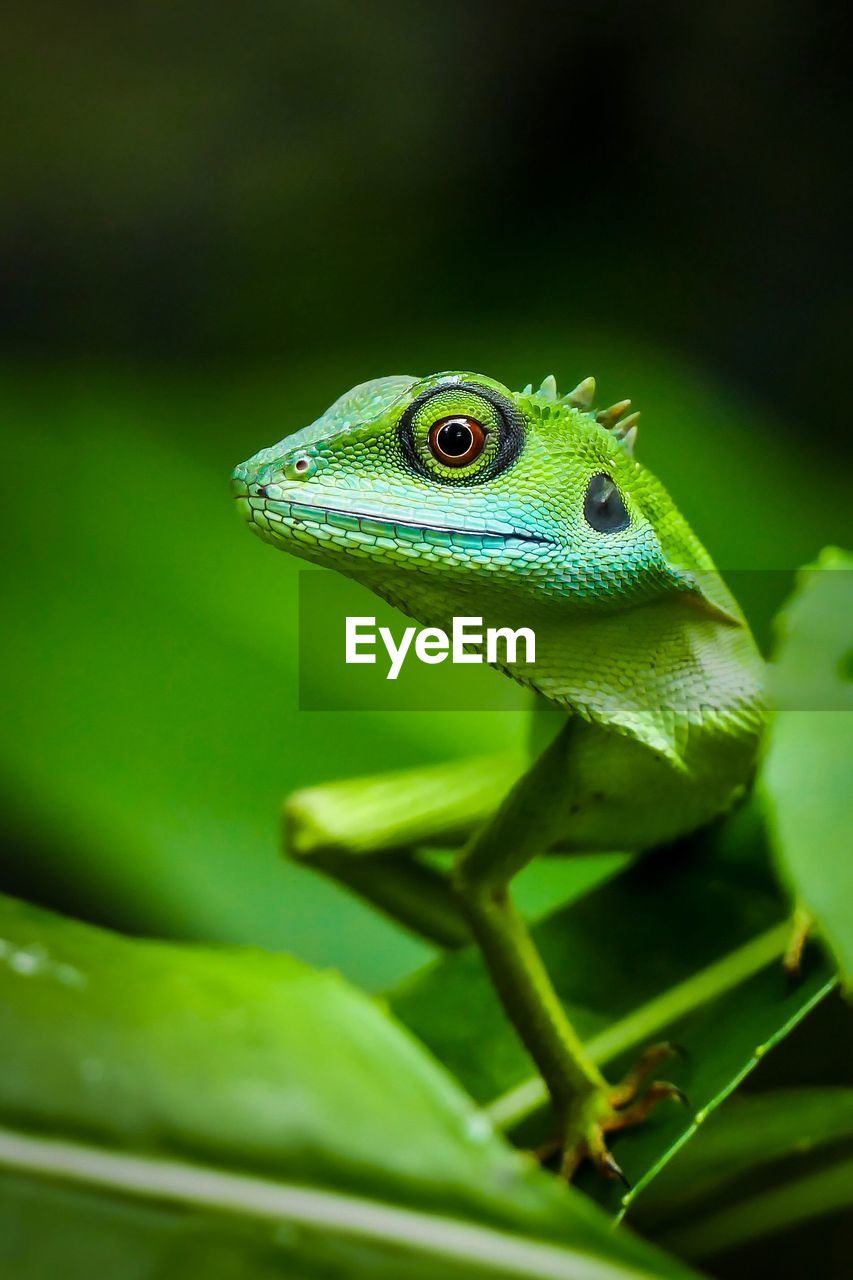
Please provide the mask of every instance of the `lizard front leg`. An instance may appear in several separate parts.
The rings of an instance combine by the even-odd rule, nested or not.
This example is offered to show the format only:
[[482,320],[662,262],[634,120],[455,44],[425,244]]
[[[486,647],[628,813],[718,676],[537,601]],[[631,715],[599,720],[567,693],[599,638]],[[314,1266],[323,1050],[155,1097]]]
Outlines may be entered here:
[[474,758],[308,788],[291,795],[284,805],[284,846],[288,856],[342,883],[401,924],[442,947],[454,948],[471,942],[471,934],[459,902],[445,874],[418,856],[419,847],[458,848],[471,832],[490,818],[499,802],[524,769],[525,759],[520,753]]
[[613,1089],[587,1054],[558,997],[527,928],[510,897],[509,882],[533,857],[553,846],[564,829],[571,773],[569,764],[574,728],[572,720],[512,789],[492,819],[474,835],[455,861],[453,882],[467,920],[505,1010],[547,1085],[557,1121],[562,1173],[569,1178],[583,1158],[591,1158],[607,1176],[624,1176],[606,1147],[606,1133],[640,1122],[657,1099],[680,1094],[666,1082],[654,1081],[644,1091],[643,1086],[663,1047],[650,1049],[629,1077]]

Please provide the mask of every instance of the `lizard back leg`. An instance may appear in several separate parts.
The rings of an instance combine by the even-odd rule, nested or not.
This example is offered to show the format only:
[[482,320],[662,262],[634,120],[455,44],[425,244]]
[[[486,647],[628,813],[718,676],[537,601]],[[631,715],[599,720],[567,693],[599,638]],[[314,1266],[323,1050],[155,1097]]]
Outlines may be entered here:
[[303,789],[286,799],[283,814],[285,854],[343,884],[401,924],[440,946],[452,948],[471,942],[471,933],[447,876],[418,853],[426,847],[455,849],[491,816],[509,788],[524,770],[525,760],[521,753],[497,756],[465,759]]

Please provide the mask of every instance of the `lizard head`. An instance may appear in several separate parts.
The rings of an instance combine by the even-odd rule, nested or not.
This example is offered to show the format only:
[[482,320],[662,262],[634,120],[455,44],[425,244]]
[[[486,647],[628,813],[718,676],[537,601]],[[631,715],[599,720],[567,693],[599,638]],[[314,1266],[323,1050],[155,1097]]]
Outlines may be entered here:
[[390,377],[359,385],[335,402],[316,422],[255,455],[235,470],[231,485],[244,515],[256,534],[296,555],[393,593],[398,603],[416,618],[423,609],[423,595],[439,594],[442,609],[452,615],[473,599],[494,597],[512,612],[544,605],[574,610],[619,609],[671,592],[682,592],[701,606],[704,598],[688,566],[703,568],[710,562],[658,481],[633,458],[637,413],[624,418],[627,400],[597,414],[590,407],[595,384],[591,378],[561,398],[551,377],[538,390],[514,393],[489,378],[469,373],[445,373],[426,378]]
[[[454,371],[423,378],[387,377],[357,386],[334,403],[317,421],[257,454],[232,473],[233,492],[247,521],[260,537],[318,565],[333,568],[365,584],[423,624],[445,626],[455,614],[482,617],[489,626],[532,626],[553,636],[550,671],[566,670],[563,649],[571,632],[576,653],[585,650],[588,676],[611,641],[611,627],[622,625],[621,643],[631,643],[625,612],[652,613],[646,606],[667,603],[719,630],[743,620],[720,579],[706,575],[713,564],[658,480],[634,456],[637,414],[626,417],[627,400],[597,413],[593,408],[594,382],[590,377],[568,394],[559,397],[553,377],[516,394],[489,377]],[[594,718],[575,683],[508,668],[508,673]]]

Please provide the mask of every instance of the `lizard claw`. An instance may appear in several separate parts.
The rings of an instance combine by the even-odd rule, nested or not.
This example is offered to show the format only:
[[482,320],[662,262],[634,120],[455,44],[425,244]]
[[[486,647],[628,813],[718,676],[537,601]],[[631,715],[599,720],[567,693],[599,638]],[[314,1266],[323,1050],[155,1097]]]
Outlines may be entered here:
[[643,1122],[657,1103],[669,1099],[676,1101],[689,1110],[691,1106],[685,1093],[676,1085],[668,1081],[653,1081],[629,1106],[617,1109],[612,1123],[608,1127],[608,1132],[635,1126]]
[[669,1041],[664,1041],[652,1045],[645,1049],[631,1070],[624,1078],[621,1083],[613,1088],[608,1095],[608,1100],[612,1108],[620,1111],[638,1099],[646,1082],[660,1063],[675,1056],[686,1056],[685,1050]]
[[598,1162],[598,1166],[604,1175],[613,1180],[617,1180],[621,1181],[627,1190],[632,1190],[632,1185],[622,1169],[608,1149]]
[[[621,1180],[629,1190],[630,1183],[607,1147],[607,1135],[642,1124],[656,1105],[663,1100],[673,1100],[690,1109],[690,1103],[685,1093],[678,1085],[666,1080],[648,1079],[661,1060],[685,1053],[682,1049],[667,1042],[649,1046],[620,1084],[592,1095],[587,1099],[570,1129],[569,1139],[564,1148],[560,1171],[563,1178],[570,1179],[582,1162],[588,1160],[607,1178]],[[560,1147],[549,1143],[549,1155]]]

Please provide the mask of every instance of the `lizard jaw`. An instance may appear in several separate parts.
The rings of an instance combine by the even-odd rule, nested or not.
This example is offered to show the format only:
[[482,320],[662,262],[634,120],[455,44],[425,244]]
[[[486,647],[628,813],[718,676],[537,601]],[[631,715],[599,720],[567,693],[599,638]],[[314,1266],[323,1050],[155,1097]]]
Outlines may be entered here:
[[247,485],[235,483],[234,497],[247,521],[260,531],[279,533],[283,541],[291,530],[302,529],[309,534],[320,532],[328,536],[357,535],[351,540],[363,545],[376,544],[381,538],[410,544],[417,542],[457,549],[485,551],[517,544],[552,545],[551,539],[509,528],[498,530],[481,527],[464,528],[431,522],[395,518],[382,514],[268,497],[259,493],[255,497]]

